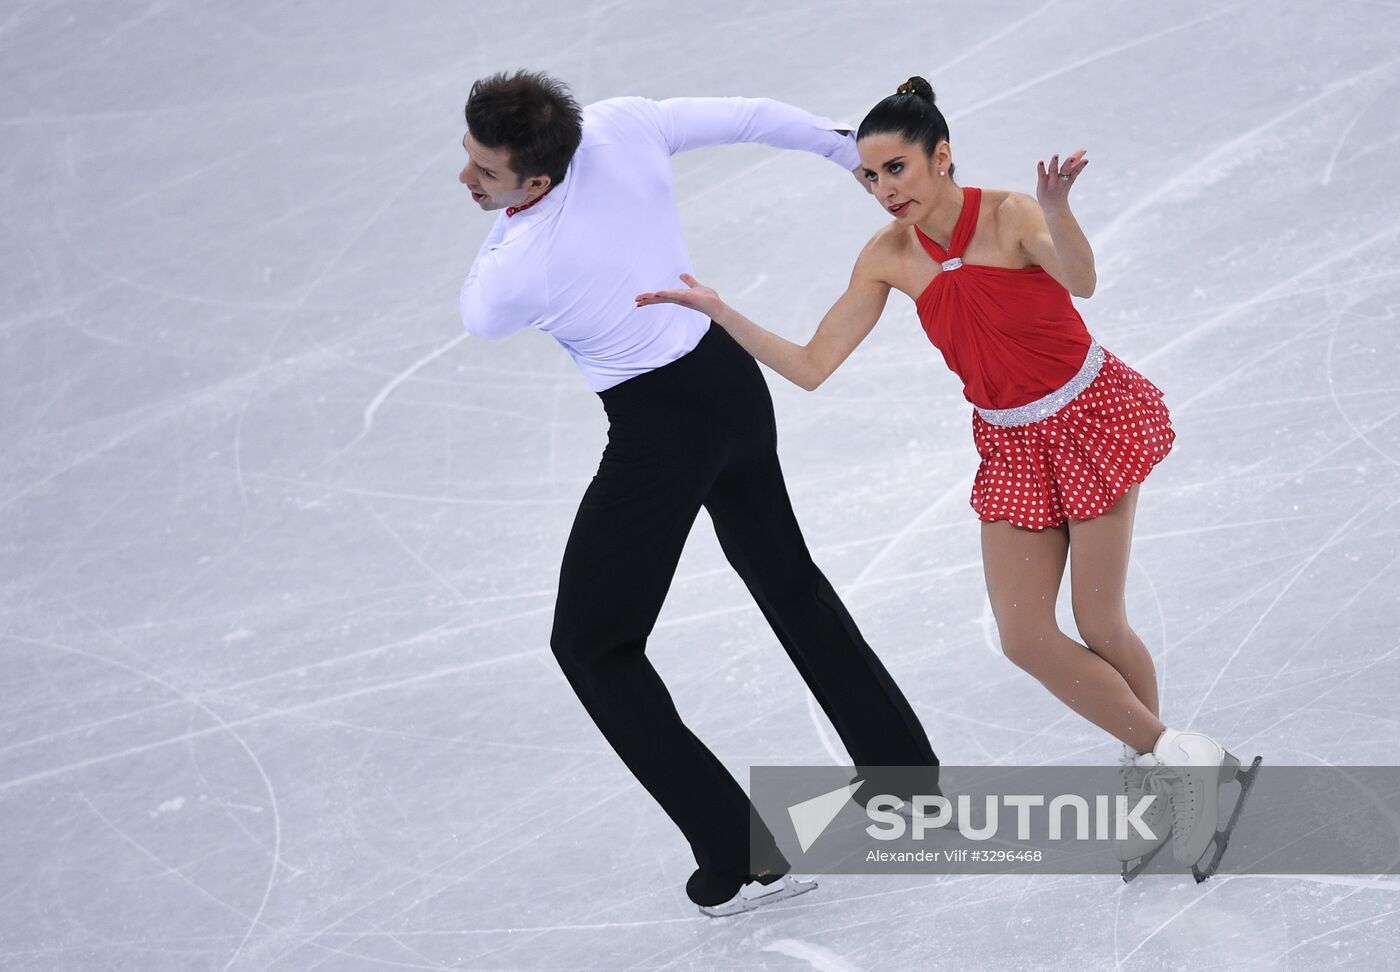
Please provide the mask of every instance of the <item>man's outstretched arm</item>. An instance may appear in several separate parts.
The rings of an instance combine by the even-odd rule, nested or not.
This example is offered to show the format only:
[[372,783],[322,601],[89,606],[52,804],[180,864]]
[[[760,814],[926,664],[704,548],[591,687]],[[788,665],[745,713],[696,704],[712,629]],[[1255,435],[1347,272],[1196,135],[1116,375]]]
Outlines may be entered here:
[[856,150],[853,126],[842,124],[780,101],[764,98],[718,97],[698,97],[653,101],[646,99],[618,99],[619,103],[646,113],[671,154],[708,146],[746,142],[756,142],[779,148],[799,150],[819,155],[853,172],[861,164]]

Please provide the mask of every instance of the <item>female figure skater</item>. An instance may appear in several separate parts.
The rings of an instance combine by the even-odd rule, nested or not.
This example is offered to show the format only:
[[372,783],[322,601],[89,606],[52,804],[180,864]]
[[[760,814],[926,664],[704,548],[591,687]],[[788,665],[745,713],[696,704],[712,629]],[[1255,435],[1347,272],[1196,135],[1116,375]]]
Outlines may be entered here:
[[[872,237],[857,259],[849,285],[805,346],[792,343],[753,323],[723,302],[716,292],[684,274],[687,289],[640,294],[636,304],[676,303],[705,312],[757,359],[805,389],[813,390],[838,367],[873,328],[893,288],[914,300],[925,332],[964,384],[964,395],[975,407],[972,436],[981,459],[970,501],[979,516],[986,585],[1004,653],[1068,706],[1124,742],[1123,774],[1131,805],[1143,791],[1164,795],[1146,816],[1157,840],[1119,843],[1125,881],[1140,873],[1171,831],[1178,863],[1191,865],[1199,882],[1214,872],[1260,761],[1243,773],[1236,758],[1205,734],[1170,729],[1160,721],[1155,671],[1150,654],[1126,618],[1124,589],[1139,485],[1171,448],[1175,436],[1159,389],[1092,339],[1069,296],[1090,297],[1096,282],[1092,250],[1069,208],[1068,193],[1088,162],[1083,150],[1038,164],[1037,196],[956,185],[947,125],[927,81],[915,76],[873,108],[858,129],[858,148],[869,189],[895,220]],[[1070,550],[1073,612],[1083,645],[1060,632],[1055,619],[1056,596]],[[1218,825],[1218,788],[1239,778],[1241,791],[1226,827]]]

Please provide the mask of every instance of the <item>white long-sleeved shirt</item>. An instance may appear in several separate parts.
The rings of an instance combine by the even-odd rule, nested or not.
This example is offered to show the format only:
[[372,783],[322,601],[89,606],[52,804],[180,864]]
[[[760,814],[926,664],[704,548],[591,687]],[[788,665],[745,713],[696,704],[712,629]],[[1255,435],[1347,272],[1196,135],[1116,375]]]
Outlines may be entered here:
[[631,96],[598,102],[583,109],[582,140],[563,180],[532,206],[510,217],[502,210],[461,288],[460,307],[465,330],[476,336],[500,338],[529,325],[549,333],[568,350],[596,392],[674,361],[694,348],[709,327],[708,319],[697,311],[671,304],[637,308],[634,299],[638,293],[681,286],[679,274],[692,272],[676,206],[670,155],[690,149],[726,143],[755,142],[816,153],[852,171],[859,163],[852,128],[770,99],[720,98],[676,98],[660,102]]

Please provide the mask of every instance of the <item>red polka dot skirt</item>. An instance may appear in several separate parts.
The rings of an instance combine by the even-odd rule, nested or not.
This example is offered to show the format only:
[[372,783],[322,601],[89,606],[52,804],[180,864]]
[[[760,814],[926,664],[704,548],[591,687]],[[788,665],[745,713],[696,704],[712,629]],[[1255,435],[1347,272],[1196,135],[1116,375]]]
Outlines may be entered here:
[[969,502],[982,521],[1008,520],[1015,526],[1035,530],[1059,526],[1069,518],[1085,521],[1105,512],[1170,452],[1175,436],[1161,392],[1154,384],[1105,349],[1102,367],[1092,382],[1057,412],[1032,424],[1012,427],[996,426],[973,412],[973,438],[981,460]]

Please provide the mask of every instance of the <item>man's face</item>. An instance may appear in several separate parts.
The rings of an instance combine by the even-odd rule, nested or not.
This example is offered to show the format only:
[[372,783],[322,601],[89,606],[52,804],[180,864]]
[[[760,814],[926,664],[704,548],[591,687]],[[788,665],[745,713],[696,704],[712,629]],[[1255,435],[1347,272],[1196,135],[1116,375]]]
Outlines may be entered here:
[[459,181],[471,191],[473,200],[484,210],[490,211],[518,205],[524,202],[529,190],[524,184],[524,179],[511,170],[508,150],[503,148],[496,149],[488,148],[475,141],[469,131],[463,138],[463,146],[468,155],[467,163],[459,175]]

